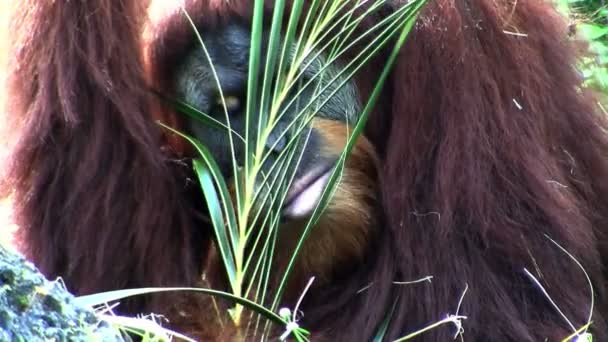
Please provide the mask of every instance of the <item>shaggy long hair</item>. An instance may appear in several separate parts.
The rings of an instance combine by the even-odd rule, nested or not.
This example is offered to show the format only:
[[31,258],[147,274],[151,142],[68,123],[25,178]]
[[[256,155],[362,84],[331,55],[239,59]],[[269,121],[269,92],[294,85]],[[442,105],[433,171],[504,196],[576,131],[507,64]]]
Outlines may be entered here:
[[[567,26],[548,1],[430,0],[400,55],[380,103],[371,117],[366,134],[379,152],[379,239],[370,242],[373,253],[357,271],[335,288],[328,288],[307,298],[303,326],[343,341],[368,341],[394,307],[386,337],[395,338],[455,313],[460,298],[467,284],[468,288],[457,313],[467,316],[464,326],[467,341],[556,341],[573,332],[537,286],[524,274],[524,267],[534,273],[576,329],[587,323],[591,300],[585,276],[572,259],[547,239],[554,239],[583,265],[593,283],[595,299],[591,330],[598,341],[608,340],[605,266],[608,262],[608,144],[606,119],[595,112],[592,99],[581,87],[581,78],[575,69],[575,49],[567,38]],[[174,147],[153,120],[168,115],[155,103],[149,87],[164,82],[161,62],[176,61],[171,52],[186,39],[189,27],[174,22],[148,26],[152,29],[144,36],[146,1],[89,0],[85,1],[26,1],[19,4],[12,27],[14,41],[9,88],[10,112],[21,132],[12,157],[7,186],[14,191],[15,211],[23,250],[48,277],[61,276],[72,291],[83,294],[121,288],[197,284],[209,237],[200,224],[184,167],[174,159]],[[211,26],[225,20],[249,18],[250,1],[200,0],[186,5],[199,21]],[[172,299],[159,295],[155,300],[137,301],[123,309],[134,312],[166,309]],[[421,341],[445,341],[454,337],[455,327],[447,325],[424,334]],[[432,282],[406,285],[393,282],[410,281],[433,275]],[[370,64],[365,75],[376,75],[382,62]],[[358,81],[362,95],[370,86],[364,74]]]

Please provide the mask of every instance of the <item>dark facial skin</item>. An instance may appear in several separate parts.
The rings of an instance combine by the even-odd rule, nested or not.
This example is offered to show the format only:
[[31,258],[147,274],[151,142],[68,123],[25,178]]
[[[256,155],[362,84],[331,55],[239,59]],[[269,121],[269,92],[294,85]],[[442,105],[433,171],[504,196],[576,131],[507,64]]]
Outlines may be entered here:
[[[295,125],[289,130],[288,126],[300,109],[308,104],[316,88],[326,86],[340,71],[335,62],[330,67],[298,96],[291,106],[286,107],[298,91],[293,89],[284,104],[286,111],[272,132],[266,144],[266,150],[271,152],[267,162],[262,166],[262,172],[268,171],[292,138],[296,136],[296,158],[302,152],[300,164],[296,171],[294,182],[305,177],[313,181],[333,167],[339,155],[327,152],[324,146],[323,134],[313,124],[309,124],[299,131]],[[238,24],[230,24],[211,31],[203,31],[201,34],[221,85],[232,129],[245,138],[245,121],[248,68],[250,43],[250,31],[246,26]],[[178,66],[175,76],[175,89],[178,97],[226,125],[226,116],[217,83],[208,59],[199,44],[195,43],[193,48],[184,58],[182,64]],[[353,82],[348,82],[343,86],[320,108],[319,107],[344,79],[340,78],[329,87],[310,109],[317,108],[315,118],[339,121],[345,123],[355,123],[359,114],[359,106],[356,92]],[[232,174],[232,156],[227,130],[212,127],[190,118],[186,123],[187,131],[198,139],[212,151],[224,175],[229,178]],[[298,81],[300,87],[316,75],[324,63],[322,55],[314,60],[306,60],[303,65],[310,63]],[[244,155],[244,144],[237,135],[233,134],[235,153],[239,165],[243,165]],[[250,132],[257,131],[257,118],[260,113],[255,113],[250,123]],[[262,78],[265,58],[262,58],[259,74],[260,83]],[[262,57],[266,54],[266,40],[262,47]]]

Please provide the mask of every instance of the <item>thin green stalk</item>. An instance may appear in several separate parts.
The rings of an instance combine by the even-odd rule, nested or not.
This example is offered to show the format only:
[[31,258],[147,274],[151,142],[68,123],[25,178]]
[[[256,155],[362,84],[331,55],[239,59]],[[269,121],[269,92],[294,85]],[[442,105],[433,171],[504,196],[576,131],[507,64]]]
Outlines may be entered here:
[[[270,226],[269,233],[272,233],[274,229],[278,228],[276,224],[279,222],[281,214],[280,209],[287,195],[287,190],[282,192],[275,192],[272,197],[270,204],[271,208],[277,207],[276,210],[269,210],[264,218],[262,227],[266,223],[269,218],[273,218],[273,222]],[[289,169],[285,169],[284,172],[279,175],[280,179],[279,184],[284,185],[288,189],[293,181],[294,180],[297,168],[303,157],[303,153],[301,151],[298,159],[291,175],[288,181],[286,183],[286,174]],[[310,137],[311,130],[310,129],[304,142],[304,144],[307,144]],[[292,154],[288,157],[293,158],[295,152],[295,148]],[[268,205],[264,203],[259,208],[264,208]],[[250,255],[249,261],[255,258]],[[286,162],[291,163],[291,159]],[[278,197],[281,199],[277,202]]]
[[[293,2],[289,20],[281,51],[281,56],[278,67],[277,74],[280,76],[276,78],[272,96],[272,103],[277,103],[277,96],[280,90],[283,86],[283,77],[279,77],[285,74],[286,60],[287,54],[291,52],[290,48],[293,44],[298,26],[298,22],[303,8],[304,0],[294,0]],[[274,121],[274,118],[270,119]]]
[[[187,135],[162,124],[160,125],[180,136],[193,145],[203,160],[204,164],[194,161],[194,166],[202,185],[207,185],[201,189],[207,192],[205,197],[211,214],[215,213],[218,206],[221,206],[223,210],[223,215],[212,215],[213,224],[212,225],[217,238],[219,251],[226,270],[231,287],[234,291],[238,288],[237,283],[235,259],[235,249],[237,245],[230,235],[226,233],[225,226],[236,226],[236,221],[234,211],[230,201],[230,195],[226,184],[222,176],[218,166],[213,158],[212,154],[204,145]],[[207,180],[205,172],[208,171],[214,183],[219,190],[219,200],[212,183],[210,186],[206,181]],[[214,198],[217,203],[214,203]]]
[[[306,112],[315,101],[323,95],[326,100],[320,107],[327,103],[331,97],[336,94],[341,87],[348,83],[354,74],[354,71],[340,83],[329,96],[324,96],[325,91],[334,85],[336,80],[340,79],[353,65],[358,64],[357,70],[363,67],[370,58],[365,58],[364,62],[359,62],[362,57],[370,50],[377,51],[380,49],[375,48],[379,40],[385,37],[391,37],[398,29],[398,22],[405,17],[407,13],[395,12],[401,16],[393,19],[393,14],[364,33],[355,41],[348,45],[348,49],[356,44],[367,35],[372,33],[376,28],[381,27],[384,22],[395,19],[393,23],[388,25],[388,27],[368,44],[364,50],[360,53],[345,67],[339,72],[337,76],[324,87],[322,91],[313,95],[306,106],[301,112]],[[342,55],[343,52],[338,54],[331,60],[325,63],[325,66],[306,82],[293,97],[293,98],[286,106],[279,116],[279,121],[287,110],[296,100],[300,98],[305,89],[316,81],[319,76],[325,73],[326,69]],[[289,124],[279,138],[280,140],[297,119]],[[394,27],[394,32],[388,29]],[[385,42],[377,45],[383,46]],[[263,158],[262,163],[265,162]]]
[[[230,123],[230,119],[226,105],[222,87],[216,70],[213,62],[200,33],[196,27],[195,23],[183,7],[182,11],[193,29],[198,42],[203,50],[205,57],[209,63],[212,73],[214,80],[216,83],[222,102],[227,127],[229,132],[233,131]],[[232,135],[228,134],[230,148],[231,152],[231,156],[233,160],[236,160],[235,147]],[[237,171],[237,167],[233,162],[233,175],[236,177],[238,173]],[[238,184],[239,183],[235,184],[237,194],[239,191]],[[245,145],[247,142],[247,135],[245,138]],[[238,196],[237,201],[238,203]]]
[[260,98],[260,106],[258,115],[257,138],[257,144],[255,157],[258,164],[270,132],[265,129],[268,125],[269,109],[268,101],[272,99],[271,92],[271,84],[276,72],[277,57],[277,51],[280,45],[281,24],[285,7],[285,0],[276,0],[274,6],[272,22],[270,30],[269,41],[266,53],[266,62],[264,70],[264,76],[262,82],[262,90]]
[[412,339],[413,338],[423,334],[442,325],[453,323],[452,324],[461,319],[465,319],[467,317],[463,316],[451,316],[439,321],[434,323],[426,327],[415,332],[409,334],[398,339],[392,342],[401,342]]
[[177,100],[172,100],[159,95],[165,101],[169,102],[176,111],[188,116],[189,117],[196,120],[209,127],[217,129],[221,131],[225,131],[229,132],[238,138],[240,141],[244,143],[245,139],[237,132],[229,127],[229,126],[218,120],[208,114],[201,111],[189,104],[185,102]]
[[[360,117],[341,157],[339,163],[343,165],[345,157],[353,148],[357,137],[361,134],[371,112],[382,91],[384,84],[388,78],[401,48],[405,42],[408,35],[415,22],[417,15],[416,11],[416,16],[405,24],[381,74]],[[295,249],[280,283],[272,308],[276,308],[285,288],[286,283],[295,263],[297,257],[302,248],[304,241],[310,232],[312,225],[311,223],[316,222],[320,213],[318,205],[314,211],[311,219],[307,225]],[[330,178],[329,182],[335,182],[337,175],[335,169]],[[327,201],[327,191],[324,192],[321,198],[321,203]],[[417,7],[418,11],[425,2],[421,1]]]
[[[287,78],[288,85],[282,88],[281,97],[277,102],[282,103],[291,89],[304,72],[316,58],[318,58],[327,46],[333,42],[341,38],[341,34],[348,29],[355,29],[365,17],[381,7],[381,3],[385,2],[386,0],[379,1],[358,17],[358,19],[345,25],[344,27],[327,42],[321,50],[317,50],[317,46],[322,43],[333,30],[358,9],[364,3],[371,0],[366,0],[348,11],[332,25],[326,29],[322,35],[315,41],[311,43],[308,49],[302,54],[294,53],[294,61],[292,61],[292,65],[298,66],[292,74],[288,74]],[[302,65],[306,59],[310,61],[306,64]],[[315,56],[309,57],[313,52],[315,52]],[[296,75],[295,71],[300,71]]]
[[[309,124],[316,115],[316,111],[312,110],[308,112],[311,106],[315,105],[319,108],[322,108],[329,100],[333,96],[347,83],[351,80],[355,73],[358,72],[371,57],[377,51],[386,43],[386,39],[383,43],[376,45],[377,41],[383,38],[385,35],[390,37],[397,31],[398,27],[397,25],[395,30],[386,34],[387,29],[375,39],[372,42],[372,43],[357,56],[332,79],[321,91],[315,91],[308,101],[305,107],[296,116],[283,131],[279,137],[280,138],[287,132],[297,123]],[[334,85],[335,81],[342,79],[340,84],[334,88],[330,94],[326,95],[323,93]],[[317,78],[329,68],[329,64],[326,64],[313,78]],[[367,57],[363,63],[358,62],[368,50],[372,50],[372,53]],[[296,141],[300,133],[297,129],[293,137],[289,143]],[[343,75],[350,70],[353,65],[358,63],[359,64],[346,77],[342,78]],[[321,104],[317,104],[317,100],[322,97],[323,96],[324,100]],[[305,83],[305,87],[312,84],[312,79]],[[315,82],[316,87],[320,86],[321,82]],[[300,98],[297,93],[295,98]],[[304,119],[303,118],[306,114],[308,117]],[[268,153],[265,158],[270,157]],[[266,162],[264,158],[261,163]]]
[[[287,104],[279,115],[279,121],[296,99],[297,99],[301,96],[305,89],[314,82],[316,77],[324,72],[331,64],[336,62],[346,51],[360,43],[365,38],[373,33],[377,29],[383,26],[383,24],[391,20],[395,21],[391,24],[386,25],[390,27],[398,27],[398,23],[403,19],[408,20],[405,12],[417,12],[408,5],[390,15],[382,21],[363,33],[353,41],[341,52],[326,62],[325,67],[314,75],[304,84]],[[370,42],[367,46],[343,69],[347,69],[357,63],[358,59],[366,52],[370,50],[379,50],[375,48],[378,41],[385,36],[391,37],[393,32],[387,34],[388,29],[386,29]],[[321,96],[321,94],[331,86],[333,82],[330,82],[317,97]],[[335,89],[339,89],[350,80],[347,77],[345,81]],[[336,78],[336,79],[346,73],[346,70],[341,70]],[[360,68],[364,66],[364,63],[359,63]],[[304,107],[304,111],[308,109]],[[324,46],[327,47],[329,43]]]
[[164,287],[162,288],[147,288],[131,289],[112,291],[89,295],[81,296],[75,298],[75,302],[80,305],[89,306],[100,305],[105,303],[114,302],[126,298],[140,295],[167,292],[185,291],[192,292],[198,292],[229,300],[254,310],[269,320],[281,326],[285,326],[285,321],[277,314],[261,305],[254,302],[227,292],[209,289],[185,287]]
[[[312,0],[303,25],[298,25],[305,0],[293,0],[283,45],[281,39],[285,0],[277,0],[272,17],[266,55],[262,56],[264,0],[254,0],[245,117],[245,139],[232,130],[220,82],[212,61],[200,35],[196,34],[210,65],[222,99],[227,124],[182,104],[184,113],[213,127],[226,130],[230,140],[237,202],[235,211],[225,183],[209,152],[201,147],[196,147],[203,159],[193,162],[207,202],[221,257],[227,270],[233,296],[247,301],[251,295],[260,307],[266,300],[280,223],[282,206],[300,165],[305,148],[299,149],[305,128],[309,129],[304,146],[309,142],[311,122],[319,111],[344,87],[365,64],[401,32],[373,91],[352,131],[349,122],[346,123],[347,144],[331,174],[329,181],[290,258],[273,299],[271,309],[276,310],[288,278],[303,244],[334,192],[344,169],[345,160],[361,132],[401,47],[424,0],[403,6],[355,38],[351,38],[364,19],[379,9],[387,0],[375,1],[359,15],[356,11],[372,0],[356,0],[351,8],[346,9],[351,0]],[[287,133],[295,133],[267,170],[262,168],[269,159],[271,152]],[[233,135],[244,140],[245,149],[243,171],[237,166]],[[364,48],[336,72],[330,67],[359,43]],[[279,123],[295,104],[296,115],[281,132],[273,133]],[[234,322],[239,326],[244,302],[235,301],[236,305],[231,311]],[[313,96],[307,96],[307,102],[300,108],[300,97],[314,83]],[[300,80],[308,67],[319,68],[307,82]],[[292,335],[296,340],[307,340],[304,331],[294,331]],[[279,137],[268,150],[266,145],[271,133]],[[259,81],[261,59],[265,57],[262,77]],[[194,146],[201,145],[195,139],[185,136]],[[259,316],[254,328],[257,335],[259,324]],[[251,124],[255,119],[257,114],[257,130]],[[193,28],[195,23],[185,13]]]

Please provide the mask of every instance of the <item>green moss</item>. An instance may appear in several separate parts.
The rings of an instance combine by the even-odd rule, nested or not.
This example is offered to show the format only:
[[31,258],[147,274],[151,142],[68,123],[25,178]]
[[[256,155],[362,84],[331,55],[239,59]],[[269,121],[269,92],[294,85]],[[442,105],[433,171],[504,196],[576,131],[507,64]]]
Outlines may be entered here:
[[48,281],[37,271],[33,265],[20,256],[10,252],[0,245],[0,342],[9,341],[39,341],[44,340],[67,341],[123,341],[119,334],[105,323],[99,321],[92,311],[78,306],[74,303],[74,297],[68,293],[60,281]]

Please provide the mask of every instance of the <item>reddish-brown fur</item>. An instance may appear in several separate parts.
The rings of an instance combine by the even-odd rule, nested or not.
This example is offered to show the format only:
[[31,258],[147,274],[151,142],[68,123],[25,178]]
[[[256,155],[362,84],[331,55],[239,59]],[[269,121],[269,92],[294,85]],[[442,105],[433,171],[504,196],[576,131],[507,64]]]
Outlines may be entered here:
[[[400,56],[380,104],[370,119],[366,135],[379,153],[376,238],[370,239],[366,256],[358,266],[330,283],[312,290],[304,301],[302,326],[339,341],[368,341],[395,304],[387,338],[395,338],[453,314],[466,284],[469,288],[458,313],[469,317],[464,323],[466,341],[558,341],[572,333],[569,328],[523,271],[524,266],[536,275],[577,329],[586,323],[590,299],[586,279],[576,265],[544,236],[550,236],[575,256],[590,274],[596,295],[592,329],[596,341],[608,340],[605,264],[608,260],[608,143],[605,119],[594,112],[593,99],[579,88],[581,79],[573,67],[576,55],[567,38],[567,26],[546,0],[430,0]],[[209,233],[200,228],[195,189],[186,182],[187,169],[173,159],[175,146],[163,142],[161,131],[151,118],[172,116],[157,108],[148,89],[162,87],[168,81],[167,66],[174,65],[191,35],[182,18],[154,24],[142,39],[146,1],[29,1],[19,6],[13,26],[14,52],[10,82],[11,113],[21,130],[10,168],[9,187],[15,190],[15,208],[24,250],[49,277],[62,276],[70,289],[80,294],[119,288],[147,286],[196,285],[207,254]],[[223,21],[249,17],[250,1],[189,1],[188,8],[202,26],[213,26]],[[169,306],[180,307],[179,295],[130,302],[122,310],[170,310]],[[445,341],[454,337],[455,327],[443,326],[421,336],[420,341]],[[361,94],[365,94],[378,73],[381,57],[357,80]],[[409,281],[432,275],[432,284],[395,285],[393,281]],[[201,305],[191,314],[200,324],[212,309]]]

